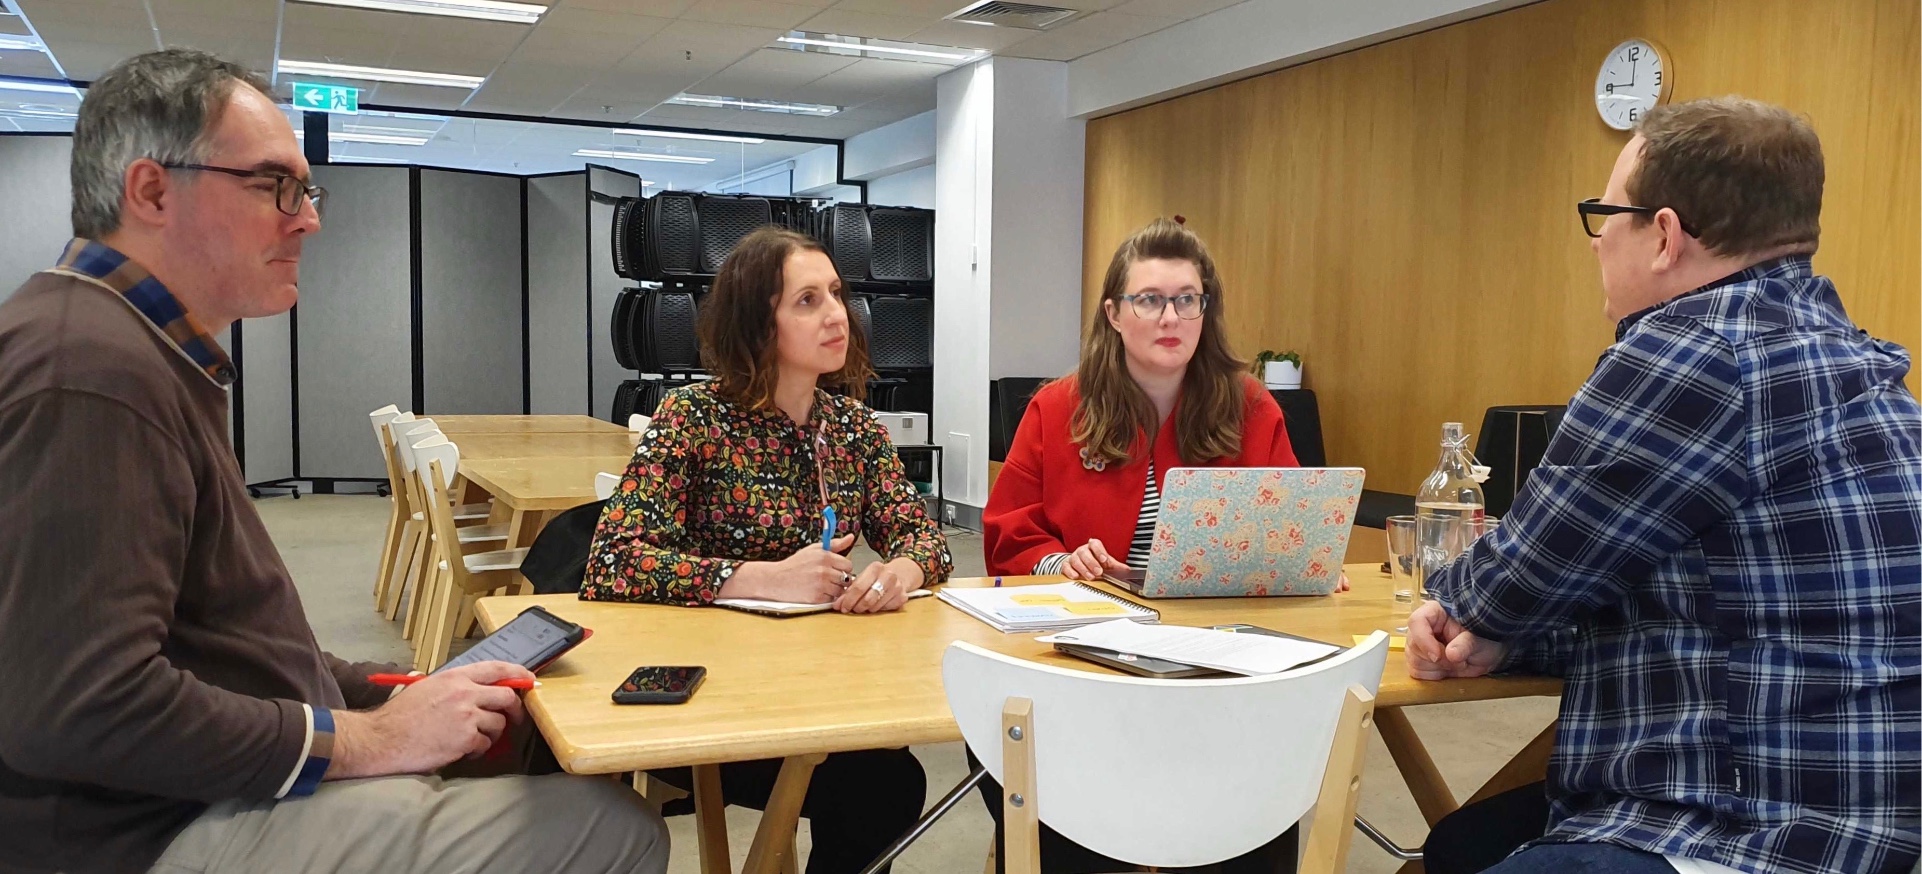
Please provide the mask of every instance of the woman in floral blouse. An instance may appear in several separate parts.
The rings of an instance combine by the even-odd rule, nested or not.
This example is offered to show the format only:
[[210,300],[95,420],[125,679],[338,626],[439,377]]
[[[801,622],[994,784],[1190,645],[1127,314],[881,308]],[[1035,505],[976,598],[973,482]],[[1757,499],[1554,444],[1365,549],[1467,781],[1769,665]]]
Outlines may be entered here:
[[[913,590],[944,581],[952,565],[943,535],[924,508],[885,431],[859,399],[870,374],[863,335],[851,329],[838,273],[818,241],[770,226],[745,237],[723,264],[702,312],[698,330],[704,366],[714,379],[667,393],[601,517],[589,557],[580,598],[701,606],[720,598],[753,598],[801,603],[829,603],[845,614],[899,610]],[[909,750],[895,749],[832,754],[816,769],[802,811],[814,834],[807,874],[859,871],[918,818],[924,801],[925,776]],[[723,793],[728,803],[763,807],[781,763],[770,760],[722,766]],[[887,559],[857,571],[845,554],[858,534]],[[824,495],[836,518],[832,550],[822,548]],[[692,785],[685,768],[655,775],[684,789]],[[852,397],[824,392],[823,386],[839,388]]]

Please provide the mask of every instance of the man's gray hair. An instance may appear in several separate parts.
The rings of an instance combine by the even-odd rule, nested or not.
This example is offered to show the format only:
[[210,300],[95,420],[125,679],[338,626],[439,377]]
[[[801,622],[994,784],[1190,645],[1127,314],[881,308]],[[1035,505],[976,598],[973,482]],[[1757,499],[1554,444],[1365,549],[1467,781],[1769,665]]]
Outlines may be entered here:
[[71,169],[73,235],[96,240],[118,229],[126,168],[143,157],[163,164],[204,163],[209,149],[209,134],[237,83],[252,87],[272,99],[271,86],[253,70],[197,50],[174,48],[134,56],[115,66],[91,85],[80,108],[73,135]]

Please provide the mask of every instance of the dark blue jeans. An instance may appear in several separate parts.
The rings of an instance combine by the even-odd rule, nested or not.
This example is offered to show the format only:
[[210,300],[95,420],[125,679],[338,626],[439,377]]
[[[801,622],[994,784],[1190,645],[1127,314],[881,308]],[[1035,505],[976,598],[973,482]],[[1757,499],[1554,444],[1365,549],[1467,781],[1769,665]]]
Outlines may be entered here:
[[1540,845],[1510,857],[1494,867],[1487,870],[1486,874],[1674,874],[1674,869],[1662,856],[1607,844],[1580,843]]

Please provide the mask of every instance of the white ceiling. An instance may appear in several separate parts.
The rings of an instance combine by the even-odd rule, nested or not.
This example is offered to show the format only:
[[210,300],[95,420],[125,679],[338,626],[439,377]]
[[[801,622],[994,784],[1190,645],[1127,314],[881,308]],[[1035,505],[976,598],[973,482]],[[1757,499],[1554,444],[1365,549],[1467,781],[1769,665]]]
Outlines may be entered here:
[[[934,80],[949,66],[767,48],[779,35],[799,30],[972,48],[1006,56],[1066,61],[1143,36],[1234,4],[1240,0],[1046,0],[1089,13],[1042,32],[943,21],[970,0],[542,0],[551,8],[534,26],[263,0],[12,0],[52,52],[0,51],[0,75],[92,80],[123,58],[164,45],[194,46],[267,71],[277,58],[389,67],[487,77],[479,89],[348,82],[366,88],[361,101],[431,111],[453,110],[841,139],[934,108]],[[662,104],[681,92],[838,105],[845,111],[826,118]],[[0,33],[26,31],[19,19],[0,14]]]

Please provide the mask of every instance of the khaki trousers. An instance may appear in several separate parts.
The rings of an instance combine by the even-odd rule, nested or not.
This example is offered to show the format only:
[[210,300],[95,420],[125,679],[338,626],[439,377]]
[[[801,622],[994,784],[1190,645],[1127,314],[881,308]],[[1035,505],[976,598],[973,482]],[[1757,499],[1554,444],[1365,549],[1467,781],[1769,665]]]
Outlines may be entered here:
[[213,805],[179,835],[153,867],[152,874],[237,874],[241,872],[382,872],[386,874],[438,874],[442,872],[579,872],[585,874],[663,874],[669,857],[666,825],[629,786],[610,778],[553,774],[444,780],[438,777],[401,776],[326,783],[309,797],[256,803],[229,801]]

